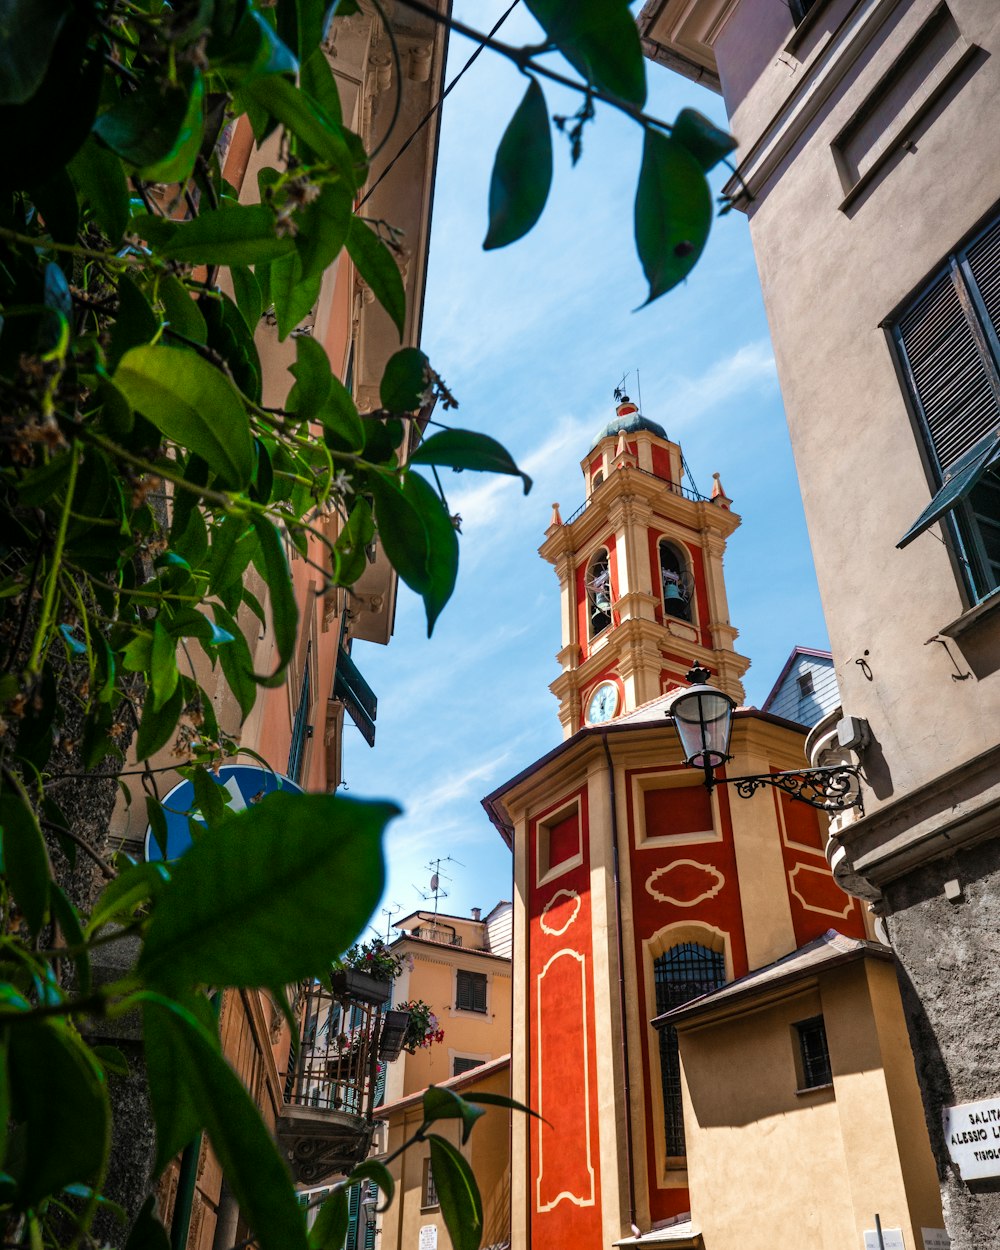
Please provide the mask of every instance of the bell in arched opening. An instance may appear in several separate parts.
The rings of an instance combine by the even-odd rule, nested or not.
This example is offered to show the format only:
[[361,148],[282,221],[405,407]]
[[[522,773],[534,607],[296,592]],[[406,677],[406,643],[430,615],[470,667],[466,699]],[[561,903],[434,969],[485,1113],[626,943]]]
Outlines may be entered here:
[[659,545],[661,578],[664,610],[666,614],[685,621],[691,621],[691,600],[693,589],[693,579],[684,559],[675,547],[663,539]]

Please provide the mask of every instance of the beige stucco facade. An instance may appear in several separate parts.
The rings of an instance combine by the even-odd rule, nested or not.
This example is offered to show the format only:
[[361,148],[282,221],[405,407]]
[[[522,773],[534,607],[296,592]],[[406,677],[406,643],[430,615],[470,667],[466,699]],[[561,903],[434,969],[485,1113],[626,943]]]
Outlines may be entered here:
[[[831,0],[780,5],[759,0],[648,0],[639,19],[651,57],[721,88],[739,146],[727,192],[748,216],[845,715],[861,720],[869,738],[855,754],[864,771],[865,816],[835,823],[828,855],[843,888],[875,901],[900,962],[905,1006],[953,1246],[976,1250],[995,1241],[1000,1212],[996,1187],[963,1181],[941,1129],[944,1108],[1000,1094],[1000,1059],[991,1043],[999,995],[980,970],[997,965],[1000,804],[1000,593],[986,551],[1000,526],[995,469],[979,469],[978,505],[968,484],[927,531],[897,546],[960,464],[955,450],[989,444],[1000,431],[1000,310],[993,295],[1000,273],[996,234],[1000,203],[1000,8],[991,0]],[[817,729],[813,742],[817,758],[836,744],[835,723]]]

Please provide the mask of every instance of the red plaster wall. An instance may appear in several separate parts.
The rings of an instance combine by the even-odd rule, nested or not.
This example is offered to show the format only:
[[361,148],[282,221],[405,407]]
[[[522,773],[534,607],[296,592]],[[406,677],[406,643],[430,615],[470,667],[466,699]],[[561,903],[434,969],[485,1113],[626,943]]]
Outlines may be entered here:
[[774,789],[772,793],[782,838],[782,853],[796,945],[805,945],[831,928],[849,937],[862,939],[866,937],[860,902],[842,891],[834,880],[824,853],[826,817],[817,810]]
[[[531,1120],[529,1155],[529,1202],[531,1243],[535,1250],[602,1250],[600,1176],[591,901],[589,896],[590,842],[586,788],[563,797],[530,823],[528,833],[528,923],[529,1033],[527,1041],[530,1103],[549,1123]],[[538,888],[537,831],[546,816],[574,799],[578,801],[583,863]]]
[[[748,972],[741,903],[728,800],[724,787],[718,788],[723,840],[651,847],[635,844],[638,814],[631,798],[628,805],[628,848],[635,941],[634,950],[638,996],[636,1017],[639,1023],[643,1071],[650,1071],[650,1064],[659,1064],[658,1053],[650,1047],[649,1030],[642,1026],[656,1015],[655,1002],[646,1002],[642,943],[670,924],[703,922],[724,931],[729,937],[736,978]],[[713,828],[707,792],[700,787],[637,792],[647,812],[646,837],[677,835]],[[647,1167],[652,1220],[664,1219],[690,1209],[688,1189],[661,1187],[656,1158],[652,1081],[644,1089],[647,1135]],[[659,892],[678,900],[672,904],[653,897],[646,884],[657,870],[667,868],[678,860],[692,860],[706,868],[685,866],[668,873],[654,883]],[[633,795],[632,776],[681,770],[649,768],[625,771],[628,794]],[[714,896],[689,906],[686,901],[719,886],[717,872],[724,879]]]
[[655,475],[667,481],[671,481],[671,470],[669,450],[656,444],[651,444],[652,469]]

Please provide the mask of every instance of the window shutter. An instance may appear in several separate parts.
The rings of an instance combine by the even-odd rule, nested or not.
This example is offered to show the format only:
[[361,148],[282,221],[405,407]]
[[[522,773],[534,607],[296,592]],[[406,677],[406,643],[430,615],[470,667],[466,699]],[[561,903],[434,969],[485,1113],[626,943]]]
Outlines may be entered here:
[[989,432],[997,424],[998,408],[991,366],[984,357],[972,318],[959,295],[955,270],[948,271],[900,322],[896,332],[916,399],[927,430],[929,446],[941,474]]
[[[995,338],[1000,340],[1000,219],[985,234],[968,248],[965,259],[975,284],[985,317]],[[993,343],[995,351],[999,344]]]
[[485,974],[458,970],[456,978],[456,1006],[457,1010],[480,1012],[485,1013],[487,1009],[487,978]]

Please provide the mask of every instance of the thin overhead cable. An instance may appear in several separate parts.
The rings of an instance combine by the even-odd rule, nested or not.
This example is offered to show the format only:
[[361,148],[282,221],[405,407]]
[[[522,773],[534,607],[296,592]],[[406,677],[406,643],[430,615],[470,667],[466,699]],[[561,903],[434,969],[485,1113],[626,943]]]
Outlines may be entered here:
[[[363,206],[399,160],[422,129],[442,106],[443,102],[480,55],[486,45],[481,43],[475,49],[465,64],[443,91],[440,97],[426,113],[378,177],[359,202],[358,208]],[[513,0],[488,33],[487,38],[492,38],[517,6],[520,0]]]

